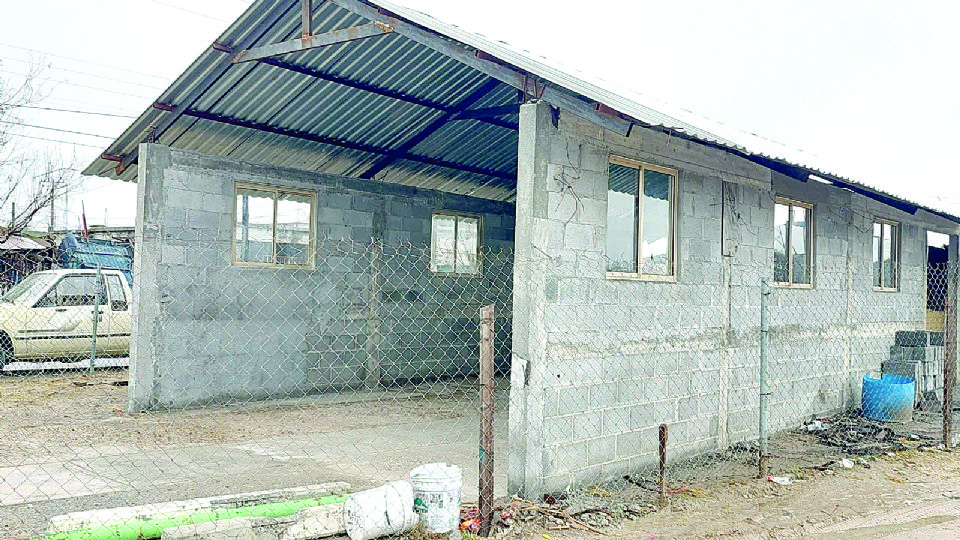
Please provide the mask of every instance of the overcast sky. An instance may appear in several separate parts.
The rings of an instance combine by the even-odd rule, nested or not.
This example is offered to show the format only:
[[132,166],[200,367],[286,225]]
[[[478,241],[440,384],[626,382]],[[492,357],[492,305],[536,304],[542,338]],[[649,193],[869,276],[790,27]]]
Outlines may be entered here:
[[[393,0],[465,28],[510,43],[573,68],[725,124],[809,152],[812,161],[836,173],[960,214],[956,140],[960,117],[957,59],[960,48],[960,33],[953,28],[960,15],[960,4],[944,2],[739,1],[715,2],[601,0],[575,3],[505,1]],[[27,110],[21,115],[24,123],[53,129],[23,127],[18,143],[33,151],[53,151],[75,156],[82,169],[116,137],[249,5],[249,0],[50,0],[7,2],[0,23],[0,78],[16,85],[31,63],[43,66],[40,82],[48,97],[37,105],[62,111]],[[58,203],[58,226],[76,226],[82,200],[90,223],[103,223],[105,207],[110,225],[133,225],[135,185],[87,178],[83,190]]]

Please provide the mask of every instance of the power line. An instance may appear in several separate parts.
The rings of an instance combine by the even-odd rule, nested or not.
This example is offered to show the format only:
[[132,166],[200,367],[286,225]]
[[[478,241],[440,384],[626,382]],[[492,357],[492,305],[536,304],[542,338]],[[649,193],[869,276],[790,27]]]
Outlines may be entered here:
[[[165,90],[160,87],[152,86],[126,80],[109,77],[104,75],[61,67],[50,64],[44,67],[49,69],[67,72],[118,83],[141,87],[153,90],[160,91]],[[32,65],[31,62],[15,58],[6,58],[6,59],[25,64]]]
[[215,17],[199,12],[157,0],[149,0],[152,2],[161,5],[184,12],[188,13],[205,18],[216,21],[229,24],[232,21],[229,21]]
[[87,111],[76,110],[34,106],[23,105],[16,108],[21,108],[39,110],[70,113],[119,118],[135,119],[138,118],[137,116]]
[[99,63],[89,61],[63,55],[51,53],[34,49],[27,48],[0,42],[0,46],[6,47],[43,55],[60,58],[114,70],[158,79],[169,83],[169,78],[154,74],[146,73]]
[[67,130],[63,129],[41,126],[11,121],[0,120],[0,123],[24,127],[47,130],[64,133],[88,136],[102,138],[112,140],[116,138],[114,137],[83,132]]
[[[64,84],[84,88],[121,95],[147,100],[152,99],[152,98],[109,89],[61,80],[51,78],[36,76],[32,76],[33,79],[48,81],[60,84]],[[28,76],[20,73],[4,70],[0,70],[0,73],[7,73],[13,75],[21,76],[27,78]]]
[[52,142],[92,148],[99,149],[103,150],[103,146],[98,146],[87,144],[73,142],[61,140],[27,135],[21,134],[7,134],[10,136]]

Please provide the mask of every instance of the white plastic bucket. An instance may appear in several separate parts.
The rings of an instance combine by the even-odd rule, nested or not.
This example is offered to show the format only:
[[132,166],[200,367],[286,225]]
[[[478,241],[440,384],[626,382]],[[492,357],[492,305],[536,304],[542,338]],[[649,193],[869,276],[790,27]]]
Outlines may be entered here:
[[410,476],[414,494],[414,509],[420,517],[420,522],[424,524],[428,533],[433,534],[449,532],[457,528],[460,514],[462,475],[460,467],[443,463],[433,463],[417,467],[410,472]]
[[343,525],[351,540],[369,540],[377,537],[401,533],[413,528],[418,522],[418,516],[414,511],[413,489],[410,483],[401,480],[389,483],[383,486],[350,495],[343,504]]

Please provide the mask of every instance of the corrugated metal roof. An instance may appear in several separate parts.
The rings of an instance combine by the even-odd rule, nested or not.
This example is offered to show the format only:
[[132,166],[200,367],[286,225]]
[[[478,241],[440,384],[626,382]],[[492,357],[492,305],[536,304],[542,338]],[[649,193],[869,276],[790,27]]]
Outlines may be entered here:
[[[769,140],[734,129],[602,81],[593,80],[558,64],[385,0],[334,0],[315,4],[312,30],[317,34],[363,24],[373,18],[405,25],[403,31],[280,56],[272,60],[228,65],[231,53],[209,48],[156,101],[177,108],[177,113],[150,107],[104,153],[113,156],[133,156],[140,141],[155,141],[177,148],[300,169],[350,176],[372,175],[377,180],[509,201],[514,199],[517,150],[516,113],[491,118],[450,120],[437,129],[437,121],[451,118],[451,111],[479,89],[488,88],[494,79],[501,82],[469,105],[470,110],[518,103],[517,80],[526,88],[526,74],[546,81],[558,99],[567,99],[579,112],[607,118],[590,107],[606,106],[620,125],[638,124],[667,130],[687,138],[717,146],[776,168],[782,165],[797,174],[814,174],[849,189],[907,209],[924,208],[955,221],[960,219],[821,169],[812,157]],[[287,41],[300,36],[300,0],[258,0],[219,37],[216,44],[235,49]],[[101,157],[89,165],[83,173],[135,180],[135,164],[117,173],[116,162]],[[187,111],[167,128],[156,132],[168,117]],[[471,56],[475,50],[493,59],[486,63]],[[436,130],[422,140],[416,138],[425,128]]]
[[50,246],[26,237],[20,236],[10,236],[0,243],[0,251],[18,251],[41,250],[45,250],[50,248]]

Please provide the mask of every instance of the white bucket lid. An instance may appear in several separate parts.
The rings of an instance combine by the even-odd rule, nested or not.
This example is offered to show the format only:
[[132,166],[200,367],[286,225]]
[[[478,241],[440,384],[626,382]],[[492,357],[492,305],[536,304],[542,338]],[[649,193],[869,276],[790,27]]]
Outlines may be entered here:
[[431,463],[416,467],[410,473],[410,477],[415,480],[448,479],[458,479],[462,478],[462,471],[459,466],[445,463]]

